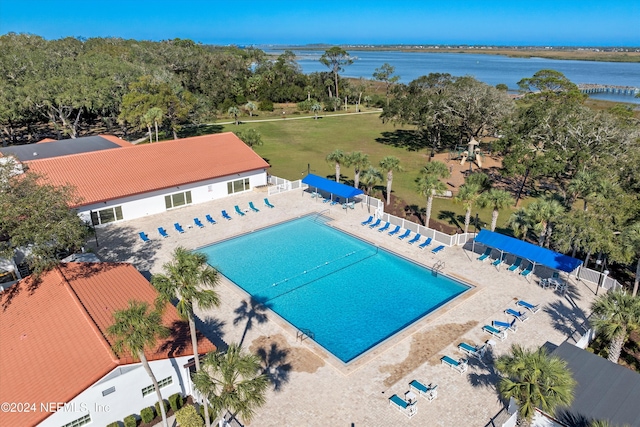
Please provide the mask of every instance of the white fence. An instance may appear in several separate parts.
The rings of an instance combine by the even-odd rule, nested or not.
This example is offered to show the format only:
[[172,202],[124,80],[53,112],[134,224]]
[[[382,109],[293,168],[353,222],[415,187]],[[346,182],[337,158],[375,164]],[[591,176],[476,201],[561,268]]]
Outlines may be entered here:
[[291,181],[286,180],[286,179],[274,176],[269,176],[268,183],[268,195],[278,194],[284,192],[302,188],[305,186],[302,184],[301,180]]
[[614,290],[621,289],[623,286],[616,280],[608,276],[608,270],[607,274],[598,271],[583,267],[580,267],[577,277],[581,280],[590,282],[600,286],[599,287],[605,290]]

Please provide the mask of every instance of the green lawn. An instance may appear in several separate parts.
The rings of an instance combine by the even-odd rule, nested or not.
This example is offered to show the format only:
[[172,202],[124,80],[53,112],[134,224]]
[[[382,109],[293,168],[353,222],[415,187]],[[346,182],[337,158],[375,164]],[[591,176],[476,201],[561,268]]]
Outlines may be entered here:
[[[365,114],[327,117],[316,120],[310,119],[298,120],[288,119],[270,122],[246,122],[238,126],[231,124],[222,126],[224,131],[234,132],[243,129],[254,128],[261,133],[264,144],[255,148],[256,152],[271,164],[270,174],[292,180],[297,180],[306,175],[308,163],[314,174],[330,178],[335,176],[335,167],[325,161],[326,155],[336,149],[340,149],[346,152],[359,151],[368,154],[372,164],[376,165],[384,156],[391,155],[399,158],[405,171],[394,174],[393,191],[409,205],[424,208],[426,200],[417,193],[415,181],[419,174],[419,170],[428,162],[429,149],[415,146],[416,142],[410,135],[411,127],[398,127],[388,123],[384,125],[377,114]],[[462,206],[454,203],[448,199],[435,199],[432,218],[439,218],[441,222],[453,224],[457,221],[462,226],[464,222],[464,210]],[[474,209],[473,216],[478,212],[481,224],[491,222],[491,213],[489,209],[481,210]],[[353,169],[342,167],[342,179],[353,180]],[[501,212],[498,227],[502,225],[509,215],[511,207]],[[382,181],[380,188],[386,184]]]

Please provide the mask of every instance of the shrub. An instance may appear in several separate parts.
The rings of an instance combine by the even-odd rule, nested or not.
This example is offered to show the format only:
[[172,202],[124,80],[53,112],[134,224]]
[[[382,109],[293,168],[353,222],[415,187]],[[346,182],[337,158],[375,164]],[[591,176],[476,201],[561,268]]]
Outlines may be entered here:
[[140,414],[141,418],[144,423],[148,423],[152,421],[155,417],[156,416],[156,412],[153,407],[146,407],[141,410]]
[[304,100],[306,101],[299,102],[297,105],[297,109],[300,111],[307,112],[311,110],[311,106],[317,102],[314,100]]
[[[167,413],[169,409],[169,405],[167,401],[163,399],[162,402],[164,406],[165,411],[165,415]],[[158,415],[161,415],[161,411],[160,409],[159,402],[156,402],[155,405],[155,410]]]
[[120,427],[120,422],[116,421],[114,422],[110,423],[105,427]]
[[272,101],[268,100],[261,100],[259,103],[258,108],[259,110],[264,111],[272,111],[274,110],[274,106]]
[[176,393],[168,397],[169,404],[174,413],[180,409],[182,407],[183,403],[183,399],[180,393]]
[[130,415],[124,418],[124,426],[127,427],[137,427],[137,419],[135,415]]
[[179,410],[175,413],[177,423],[182,427],[202,427],[204,424],[203,418],[198,414],[194,406],[188,405],[183,408]]
[[243,95],[238,95],[235,97],[235,101],[237,105],[242,105],[246,103],[247,101],[246,97]]

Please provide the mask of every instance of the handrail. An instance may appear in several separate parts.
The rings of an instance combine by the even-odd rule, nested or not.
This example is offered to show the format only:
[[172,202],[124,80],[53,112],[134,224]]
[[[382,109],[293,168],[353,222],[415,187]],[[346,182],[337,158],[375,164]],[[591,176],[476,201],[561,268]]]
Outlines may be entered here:
[[318,218],[324,214],[326,212],[330,212],[330,209],[324,209],[316,214],[313,221],[316,222]]

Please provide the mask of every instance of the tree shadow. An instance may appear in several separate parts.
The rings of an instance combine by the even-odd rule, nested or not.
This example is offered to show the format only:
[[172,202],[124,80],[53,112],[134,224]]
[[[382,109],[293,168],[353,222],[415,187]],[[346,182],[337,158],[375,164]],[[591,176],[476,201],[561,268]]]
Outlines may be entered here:
[[415,205],[406,205],[404,208],[405,213],[405,217],[408,219],[411,217],[415,217],[420,223],[420,224],[424,226],[425,225],[424,220],[425,208],[422,208],[417,205],[413,204]]
[[459,229],[462,229],[461,223],[464,224],[464,216],[458,215],[452,211],[445,210],[438,213],[438,219],[441,220],[447,221],[447,223]]
[[208,317],[203,320],[196,316],[193,317],[198,331],[200,333],[215,345],[218,351],[226,351],[228,344],[223,339],[224,334],[223,329],[226,324],[224,321],[216,318]]
[[185,127],[181,129],[178,133],[179,138],[183,138],[211,134],[221,133],[223,130],[223,126],[215,124],[205,124],[199,125]]
[[572,291],[570,286],[564,300],[568,302],[569,306],[562,303],[563,300],[559,300],[552,302],[545,306],[543,310],[551,317],[553,328],[570,338],[578,329],[582,333],[586,332],[584,328],[587,321],[587,314],[574,302],[574,296],[571,295]]
[[248,301],[244,299],[239,306],[233,311],[236,315],[233,321],[234,327],[244,320],[246,320],[245,326],[239,345],[241,347],[248,331],[251,330],[255,323],[260,324],[265,323],[268,319],[266,313],[271,306],[264,297],[251,296]]
[[428,146],[428,143],[417,131],[401,129],[397,129],[392,132],[382,132],[380,137],[376,138],[376,142],[386,145],[390,145],[395,147],[404,148],[410,151],[418,151]]
[[289,349],[283,348],[279,348],[277,343],[272,342],[268,348],[262,347],[258,348],[257,353],[261,360],[263,365],[263,373],[267,376],[274,387],[274,391],[280,391],[283,384],[287,383],[289,381],[290,373],[292,366],[287,360],[289,353]]
[[103,261],[110,262],[125,262],[133,264],[140,271],[150,271],[153,265],[153,262],[160,247],[160,237],[157,230],[144,230],[148,235],[150,240],[146,243],[142,243],[138,234],[139,230],[127,225],[109,225],[103,229],[97,228],[97,235],[98,247],[95,241],[90,239],[86,245],[99,256]]
[[471,357],[468,359],[468,363],[475,366],[474,370],[468,374],[468,381],[473,387],[480,388],[480,387],[487,388],[495,388],[496,385],[501,377],[494,365],[494,356],[492,347],[487,345],[487,350],[481,360]]
[[590,427],[593,420],[582,415],[573,413],[568,410],[564,409],[560,409],[555,413],[555,418],[564,425],[575,427]]

